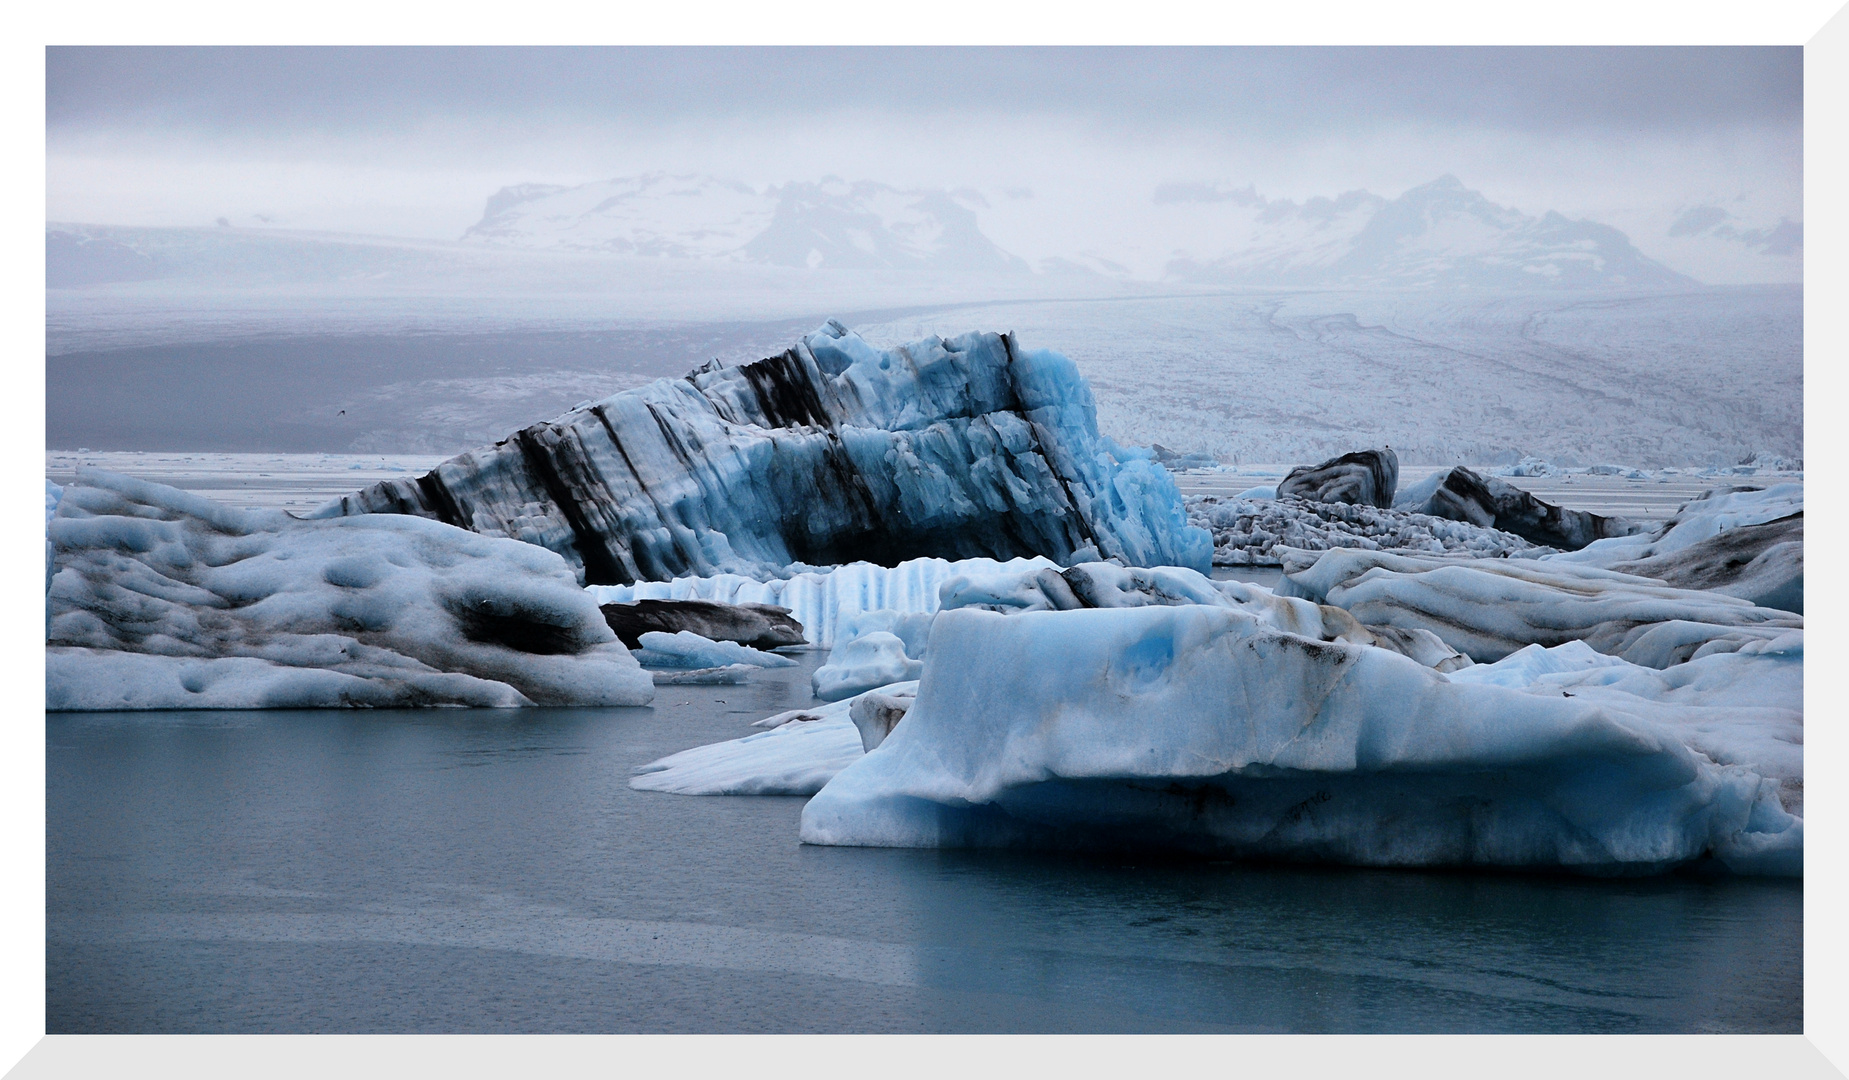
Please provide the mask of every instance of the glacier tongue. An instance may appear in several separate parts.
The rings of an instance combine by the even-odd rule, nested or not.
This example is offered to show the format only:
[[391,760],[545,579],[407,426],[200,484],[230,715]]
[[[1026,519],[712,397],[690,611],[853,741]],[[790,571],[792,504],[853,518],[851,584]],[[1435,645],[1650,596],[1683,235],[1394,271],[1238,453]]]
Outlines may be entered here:
[[1209,566],[1212,542],[1204,531],[1188,525],[1174,481],[1147,451],[1127,449],[1098,434],[1092,393],[1069,359],[1053,351],[1021,349],[1010,336],[974,333],[879,350],[832,321],[782,354],[735,368],[708,368],[612,396],[448,461],[416,480],[388,480],[319,509],[317,518],[390,511],[433,518],[487,535],[518,538],[560,553],[587,584],[623,584],[726,573],[772,578],[794,562],[826,566],[863,560],[889,566],[916,557],[1048,557],[1062,563],[1114,557],[1133,565]]

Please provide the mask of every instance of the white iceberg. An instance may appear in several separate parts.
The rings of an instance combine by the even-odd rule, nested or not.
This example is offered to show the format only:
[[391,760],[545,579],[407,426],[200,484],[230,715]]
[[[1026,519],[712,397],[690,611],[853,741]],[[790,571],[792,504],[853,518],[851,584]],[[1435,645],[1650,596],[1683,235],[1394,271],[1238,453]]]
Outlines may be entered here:
[[283,512],[235,510],[181,490],[83,468],[75,484],[65,488],[47,530],[57,565],[47,592],[47,708],[61,710],[456,705],[647,705],[654,683],[621,645],[561,557],[533,545],[491,538],[407,515],[379,515],[306,522]]
[[918,679],[923,661],[908,658],[903,640],[888,631],[874,630],[837,645],[831,653],[826,664],[812,674],[812,683],[815,696],[823,701],[837,701],[887,684]]
[[1801,756],[1768,747],[1778,739],[1726,735],[1743,684],[1785,686],[1757,726],[1787,740],[1801,736],[1801,698],[1790,697],[1802,664],[1789,654],[1720,656],[1681,665],[1690,675],[1593,665],[1580,671],[1584,692],[1491,685],[1480,668],[1445,676],[1390,651],[1278,631],[1247,610],[1203,605],[1002,614],[978,609],[946,610],[935,621],[916,701],[878,748],[855,759],[841,737],[844,767],[803,809],[801,836],[806,843],[876,846],[1158,847],[1223,855],[1323,860],[1369,865],[1546,867],[1605,873],[1658,871],[1705,858],[1747,873],[1801,874],[1803,820],[1781,800],[1802,789]]

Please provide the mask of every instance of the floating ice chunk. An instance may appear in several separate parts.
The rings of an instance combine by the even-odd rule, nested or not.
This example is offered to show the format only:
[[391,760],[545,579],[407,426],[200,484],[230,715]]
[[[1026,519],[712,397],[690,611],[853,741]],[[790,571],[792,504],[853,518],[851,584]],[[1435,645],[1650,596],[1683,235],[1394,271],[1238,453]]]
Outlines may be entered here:
[[1236,494],[1233,498],[1243,500],[1275,500],[1278,496],[1277,485],[1262,485],[1249,488]]
[[[773,729],[734,740],[691,748],[641,767],[630,781],[631,788],[689,795],[812,795],[844,768],[864,755],[861,734],[849,716],[855,700],[848,699],[810,710],[791,710]],[[900,699],[916,693],[916,682],[878,688],[883,694]]]
[[812,681],[815,696],[826,701],[835,701],[892,683],[917,679],[922,668],[922,662],[907,657],[903,641],[895,635],[884,631],[873,631],[836,646],[825,665],[813,672]]
[[634,652],[636,660],[645,667],[694,669],[746,665],[762,668],[796,667],[798,662],[788,657],[762,651],[729,641],[715,642],[688,631],[681,631],[671,634],[651,630],[638,636],[642,648]]
[[589,586],[587,590],[599,604],[627,603],[642,599],[699,599],[731,604],[770,604],[787,609],[813,645],[833,647],[842,624],[860,613],[879,610],[927,614],[938,610],[941,583],[958,575],[1002,573],[1059,566],[1048,558],[1001,560],[982,558],[953,561],[935,558],[911,559],[890,568],[858,562],[824,571],[798,573],[786,578],[762,580],[730,574],[707,577],[682,577],[670,582],[643,582],[627,586]]
[[82,468],[77,483],[65,489],[47,533],[56,550],[57,571],[48,590],[47,707],[53,709],[247,708],[438,705],[640,705],[652,700],[653,687],[558,556],[532,545],[484,537],[420,518],[388,515],[310,522],[280,512],[238,511],[184,491]]
[[801,625],[782,607],[758,604],[726,604],[708,600],[643,599],[622,604],[605,603],[599,605],[607,621],[627,647],[638,648],[640,634],[653,631],[671,633],[687,630],[713,641],[731,641],[754,648],[767,649],[805,644]]
[[1745,759],[1721,763],[1690,746],[1701,720],[1684,705],[1609,692],[1597,702],[1455,681],[1384,650],[1315,640],[1271,629],[1247,611],[1202,605],[1001,614],[971,609],[944,611],[936,620],[916,701],[878,748],[849,763],[804,807],[801,834],[806,843],[874,846],[997,846],[1167,848],[1225,855],[1284,857],[1377,865],[1483,865],[1630,872],[1661,870],[1709,856],[1742,872],[1801,874],[1803,822],[1780,803],[1779,767]]
[[1341,503],[1312,502],[1294,498],[1252,500],[1243,495],[1225,499],[1200,495],[1187,500],[1190,520],[1213,533],[1215,566],[1278,566],[1288,549],[1318,551],[1344,547],[1483,556],[1538,554],[1547,551],[1513,534],[1465,522],[1402,510]]

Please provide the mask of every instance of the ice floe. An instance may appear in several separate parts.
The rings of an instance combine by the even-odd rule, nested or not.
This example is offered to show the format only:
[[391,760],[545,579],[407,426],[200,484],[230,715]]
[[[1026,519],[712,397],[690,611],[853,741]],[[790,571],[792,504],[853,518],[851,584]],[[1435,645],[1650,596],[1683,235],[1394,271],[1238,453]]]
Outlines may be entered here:
[[616,394],[439,465],[419,479],[390,479],[323,507],[318,517],[388,512],[429,517],[488,535],[517,538],[559,552],[588,584],[618,584],[730,573],[759,578],[781,576],[791,564],[897,563],[917,557],[1047,557],[1063,562],[1112,556],[1134,565],[1208,566],[1209,537],[1188,525],[1173,479],[1148,450],[1122,447],[1098,432],[1093,394],[1070,360],[1055,352],[1021,348],[1012,337],[975,333],[881,350],[832,321],[782,354],[739,367],[707,366],[688,375]]
[[454,705],[640,705],[651,701],[654,685],[619,642],[561,557],[541,548],[400,514],[306,521],[278,511],[240,511],[173,488],[84,469],[64,491],[47,528],[57,567],[48,587],[47,708],[58,710]]

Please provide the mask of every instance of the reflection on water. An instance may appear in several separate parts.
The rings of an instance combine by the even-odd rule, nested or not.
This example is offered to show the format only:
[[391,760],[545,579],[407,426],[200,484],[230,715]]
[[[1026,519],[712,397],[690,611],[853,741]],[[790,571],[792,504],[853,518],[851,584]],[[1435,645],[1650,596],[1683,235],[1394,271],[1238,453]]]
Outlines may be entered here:
[[796,843],[801,798],[685,798],[628,789],[631,768],[675,749],[746,733],[745,721],[806,701],[810,653],[800,669],[757,673],[748,687],[665,687],[653,708],[604,710],[71,714],[48,718],[48,1027],[50,1031],[751,1031],[770,1030],[1799,1031],[1802,888],[1787,882],[1583,879],[1262,866],[1008,853],[815,848]]

